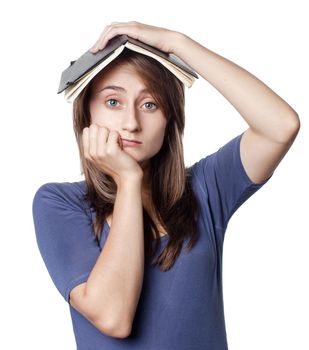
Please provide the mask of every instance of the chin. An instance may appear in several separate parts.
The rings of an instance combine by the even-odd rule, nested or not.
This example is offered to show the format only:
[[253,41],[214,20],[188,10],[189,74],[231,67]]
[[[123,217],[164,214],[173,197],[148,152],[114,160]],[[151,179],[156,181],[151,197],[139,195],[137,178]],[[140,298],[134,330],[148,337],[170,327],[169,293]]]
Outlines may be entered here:
[[150,163],[150,159],[142,159],[144,160],[137,161],[141,168],[144,170],[148,167]]

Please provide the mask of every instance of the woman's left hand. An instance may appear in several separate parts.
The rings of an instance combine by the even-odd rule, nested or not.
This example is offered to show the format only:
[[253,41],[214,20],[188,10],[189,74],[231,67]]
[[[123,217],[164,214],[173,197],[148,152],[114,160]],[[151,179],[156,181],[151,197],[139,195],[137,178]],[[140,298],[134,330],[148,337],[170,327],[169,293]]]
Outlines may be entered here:
[[180,32],[178,32],[164,28],[158,27],[153,26],[134,21],[128,22],[113,22],[105,27],[99,38],[95,44],[91,47],[90,52],[95,53],[99,50],[103,49],[111,38],[117,35],[125,34],[161,50],[168,53],[173,52],[173,43],[175,39],[172,39]]

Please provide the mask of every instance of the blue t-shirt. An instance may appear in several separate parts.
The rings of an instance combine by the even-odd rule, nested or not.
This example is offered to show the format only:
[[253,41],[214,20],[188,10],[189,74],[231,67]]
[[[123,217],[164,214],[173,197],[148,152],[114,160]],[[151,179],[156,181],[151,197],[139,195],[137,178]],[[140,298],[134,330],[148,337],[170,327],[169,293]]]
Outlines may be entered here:
[[[252,182],[246,173],[240,158],[240,142],[242,133],[211,154],[190,166],[192,187],[196,195],[200,209],[198,220],[198,241],[189,253],[185,249],[188,239],[184,241],[182,252],[171,269],[162,273],[157,266],[145,265],[143,285],[132,328],[131,334],[125,338],[115,338],[105,335],[69,304],[75,338],[78,350],[122,350],[126,349],[143,350],[228,350],[225,324],[222,285],[222,255],[224,236],[229,219],[240,206],[273,176],[258,184]],[[37,190],[33,200],[33,216],[38,247],[48,271],[55,285],[65,300],[69,303],[69,293],[73,287],[86,281],[103,247],[109,232],[109,226],[105,220],[99,245],[96,241],[90,225],[95,218],[95,212],[89,208],[82,197],[86,190],[85,181],[80,182],[46,183]],[[168,242],[168,234],[160,238],[160,252]]]

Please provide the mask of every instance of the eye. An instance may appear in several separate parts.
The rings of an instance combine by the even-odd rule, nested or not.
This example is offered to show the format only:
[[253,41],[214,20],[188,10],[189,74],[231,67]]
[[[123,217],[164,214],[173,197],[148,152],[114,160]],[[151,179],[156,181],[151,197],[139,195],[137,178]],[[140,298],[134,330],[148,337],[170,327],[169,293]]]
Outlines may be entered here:
[[[149,101],[150,102],[147,102],[144,104],[149,106],[150,105],[157,107],[158,106],[154,103]],[[145,108],[148,109],[156,109],[154,108]]]
[[[108,102],[107,103],[110,101],[114,101],[119,102],[115,99],[110,99],[106,101]],[[114,107],[115,107],[115,104],[109,104],[109,106]]]

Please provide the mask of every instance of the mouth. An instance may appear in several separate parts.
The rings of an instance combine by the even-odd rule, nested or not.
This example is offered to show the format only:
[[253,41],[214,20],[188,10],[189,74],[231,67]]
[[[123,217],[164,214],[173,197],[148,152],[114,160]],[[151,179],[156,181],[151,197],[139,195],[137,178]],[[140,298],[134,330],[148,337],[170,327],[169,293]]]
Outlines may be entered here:
[[132,140],[121,138],[123,139],[121,139],[123,143],[136,144],[142,144],[142,142],[137,140]]

